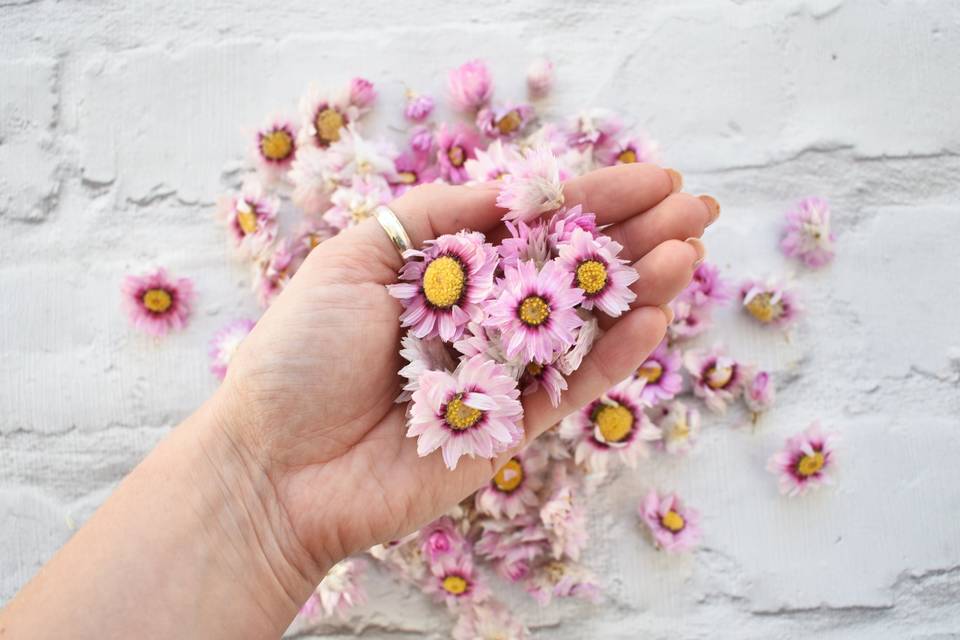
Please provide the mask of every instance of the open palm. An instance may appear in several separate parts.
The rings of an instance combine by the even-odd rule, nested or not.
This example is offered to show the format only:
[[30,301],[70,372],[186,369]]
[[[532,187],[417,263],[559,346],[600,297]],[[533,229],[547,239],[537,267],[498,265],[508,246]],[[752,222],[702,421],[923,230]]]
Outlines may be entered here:
[[[489,481],[510,452],[495,460],[464,458],[453,472],[444,467],[439,451],[419,460],[415,440],[406,437],[405,406],[394,402],[399,392],[400,303],[389,296],[384,285],[395,282],[402,259],[376,221],[370,219],[317,246],[245,341],[230,368],[225,387],[242,425],[241,431],[273,487],[294,536],[319,563],[328,564],[351,553],[407,533],[428,522]],[[696,239],[719,212],[714,201],[674,192],[680,187],[666,170],[646,163],[606,168],[569,181],[564,188],[567,205],[582,204],[625,249],[620,256],[634,261],[640,277],[632,287],[638,295],[631,312],[602,323],[607,332],[572,376],[559,408],[553,408],[542,391],[523,398],[525,443],[630,374],[662,338],[669,318],[660,308],[686,286],[703,249]],[[417,247],[432,237],[466,228],[484,231],[492,240],[503,236],[502,211],[495,206],[496,188],[435,185],[418,186],[391,204]]]

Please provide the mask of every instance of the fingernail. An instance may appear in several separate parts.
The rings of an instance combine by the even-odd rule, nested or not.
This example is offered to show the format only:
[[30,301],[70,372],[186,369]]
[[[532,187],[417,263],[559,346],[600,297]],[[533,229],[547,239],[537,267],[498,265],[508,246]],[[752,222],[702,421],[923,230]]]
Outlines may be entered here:
[[666,321],[667,325],[671,324],[674,318],[674,312],[669,304],[664,304],[659,307],[664,314]]
[[708,195],[700,195],[699,198],[708,208],[710,216],[705,226],[709,226],[719,218],[720,214],[720,206],[716,199]]
[[685,242],[691,245],[696,252],[697,258],[693,266],[698,267],[703,262],[706,255],[706,247],[700,239],[695,237],[687,238]]
[[671,168],[667,168],[666,171],[671,179],[672,185],[672,189],[671,193],[676,193],[680,191],[683,185],[683,178],[681,174],[675,170]]

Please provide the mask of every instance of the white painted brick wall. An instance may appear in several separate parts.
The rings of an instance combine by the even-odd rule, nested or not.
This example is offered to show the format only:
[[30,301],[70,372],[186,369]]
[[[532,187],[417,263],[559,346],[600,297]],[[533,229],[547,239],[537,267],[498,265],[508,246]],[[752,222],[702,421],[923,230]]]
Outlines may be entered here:
[[[774,248],[782,212],[793,199],[816,192],[833,201],[841,253],[832,268],[796,279],[809,313],[792,341],[753,328],[732,312],[721,317],[719,333],[734,353],[777,371],[781,400],[755,435],[715,421],[687,460],[655,460],[597,497],[591,560],[610,589],[604,605],[522,610],[541,638],[960,638],[960,261],[956,248],[960,230],[960,5],[950,1],[670,2],[593,1],[352,3],[286,2],[73,2],[0,0],[0,367],[0,601],[9,599],[158,439],[215,388],[206,368],[206,340],[225,320],[256,313],[245,272],[225,255],[223,233],[211,221],[212,202],[235,178],[247,133],[272,109],[292,107],[308,80],[338,84],[356,72],[377,81],[385,104],[397,105],[405,85],[436,92],[446,68],[474,55],[490,61],[502,96],[520,96],[525,64],[544,52],[558,63],[558,88],[549,110],[558,115],[586,106],[618,106],[662,142],[665,162],[684,171],[689,189],[717,195],[724,215],[706,236],[713,257],[736,278],[792,270]],[[156,263],[197,279],[200,307],[188,330],[158,343],[131,331],[121,313],[118,286],[122,274]],[[797,501],[781,500],[762,465],[773,448],[816,416],[844,434],[838,488]],[[641,540],[631,515],[639,491],[651,485],[678,489],[704,513],[705,547],[689,558],[662,557]],[[369,582],[372,600],[349,624],[328,628],[329,637],[441,637],[450,624],[444,612],[384,578]],[[382,126],[398,120],[394,112],[378,116]]]

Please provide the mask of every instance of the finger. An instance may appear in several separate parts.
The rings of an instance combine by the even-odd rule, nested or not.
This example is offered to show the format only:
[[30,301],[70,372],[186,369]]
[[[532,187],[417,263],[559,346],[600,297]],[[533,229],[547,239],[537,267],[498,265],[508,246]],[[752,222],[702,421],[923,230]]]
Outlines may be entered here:
[[[419,249],[424,242],[444,234],[455,233],[463,229],[482,231],[487,231],[500,222],[503,212],[496,207],[497,189],[473,188],[435,183],[416,186],[389,204],[410,237],[413,247]],[[335,239],[345,235],[351,242],[362,242],[378,249],[377,254],[396,270],[404,263],[402,257],[376,219],[369,219],[340,233]]]
[[645,360],[661,341],[665,333],[667,322],[666,314],[658,307],[643,307],[631,311],[620,319],[598,341],[576,371],[567,378],[568,390],[563,393],[559,407],[553,407],[545,391],[541,389],[524,399],[524,441],[515,448],[501,455],[497,460],[496,469],[503,465],[509,458],[550,427],[567,415],[587,405],[609,389],[632,374]]
[[582,205],[584,211],[597,214],[597,223],[602,225],[620,222],[650,209],[682,187],[681,175],[673,170],[646,163],[630,163],[599,169],[566,181],[563,190],[565,207]]
[[677,193],[670,196],[642,215],[633,217],[605,230],[605,233],[625,247],[619,257],[629,260],[637,260],[661,243],[672,239],[681,240],[702,235],[706,226],[713,222],[719,214],[719,206],[714,198],[707,196],[696,197],[685,193]]
[[[638,296],[631,304],[632,308],[653,306],[658,307],[672,301],[691,281],[696,265],[705,257],[705,248],[700,240],[695,238],[684,242],[677,240],[669,240],[657,246],[633,265],[639,277],[629,288]],[[601,328],[608,331],[619,319],[599,314],[598,319]]]

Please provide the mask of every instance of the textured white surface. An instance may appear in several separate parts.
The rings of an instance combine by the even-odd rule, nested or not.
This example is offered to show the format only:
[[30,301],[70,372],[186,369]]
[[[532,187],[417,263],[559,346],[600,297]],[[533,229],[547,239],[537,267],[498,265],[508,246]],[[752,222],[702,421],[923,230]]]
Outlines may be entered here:
[[[292,106],[308,80],[339,84],[356,72],[376,81],[386,105],[396,105],[406,83],[422,91],[439,91],[442,71],[470,56],[490,61],[501,97],[521,97],[521,68],[544,52],[558,64],[558,88],[549,109],[558,115],[588,106],[616,106],[662,142],[664,162],[685,172],[688,189],[715,194],[724,214],[706,236],[713,258],[736,278],[794,271],[774,248],[783,209],[795,199],[815,192],[834,204],[840,254],[823,272],[795,274],[808,314],[791,342],[754,328],[734,312],[722,315],[718,332],[734,354],[775,370],[781,399],[756,433],[734,427],[739,417],[713,420],[691,457],[657,460],[621,477],[596,498],[590,559],[609,588],[604,605],[522,610],[541,638],[960,638],[960,275],[956,244],[960,231],[960,72],[960,6],[952,2],[554,2],[391,3],[135,2],[62,3],[0,0],[0,334],[0,600],[8,600],[158,439],[215,388],[206,366],[206,340],[223,322],[256,312],[244,270],[229,260],[210,212],[217,194],[234,182],[248,132],[271,110]],[[196,279],[200,305],[187,331],[159,342],[132,333],[119,309],[121,274],[156,264]],[[838,487],[794,502],[780,499],[763,463],[784,438],[817,417],[843,434]],[[384,578],[372,579],[371,602],[350,623],[328,630],[332,637],[443,637],[447,614]],[[663,557],[643,542],[631,514],[641,489],[677,489],[704,513],[705,546],[690,557]]]

